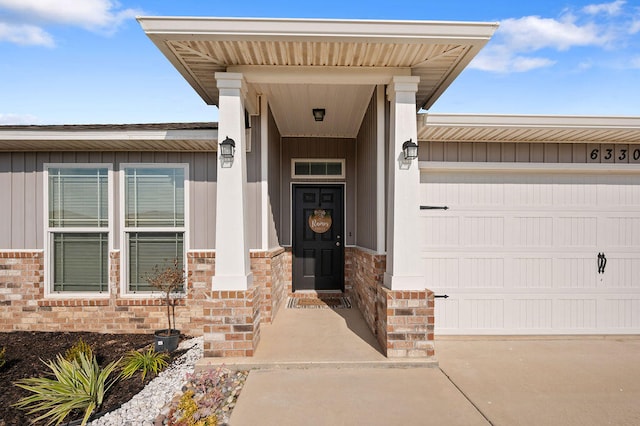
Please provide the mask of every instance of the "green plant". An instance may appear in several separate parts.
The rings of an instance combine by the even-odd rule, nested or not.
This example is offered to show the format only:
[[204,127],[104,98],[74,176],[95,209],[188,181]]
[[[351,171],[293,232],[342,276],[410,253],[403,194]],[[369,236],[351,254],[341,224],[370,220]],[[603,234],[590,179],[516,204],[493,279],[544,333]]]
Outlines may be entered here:
[[87,359],[91,359],[93,356],[93,351],[92,347],[81,338],[75,342],[73,346],[66,351],[64,357],[67,361],[71,361],[75,360],[80,362],[80,355],[81,353],[85,355]]
[[33,393],[19,400],[12,406],[27,410],[30,415],[45,411],[36,418],[34,422],[47,419],[47,425],[54,424],[58,425],[74,410],[85,410],[81,425],[85,425],[92,414],[99,409],[105,395],[117,380],[119,376],[110,377],[121,360],[113,361],[101,370],[96,360],[95,356],[87,357],[85,353],[79,352],[78,359],[69,361],[59,354],[54,361],[42,362],[52,371],[55,378],[35,377],[16,381],[15,385]]
[[0,369],[3,367],[6,362],[6,349],[4,346],[0,351]]
[[152,269],[151,273],[145,274],[143,278],[153,287],[162,292],[164,303],[167,307],[167,316],[168,324],[167,335],[171,336],[171,330],[175,328],[175,307],[178,303],[180,299],[175,296],[184,291],[185,273],[181,263],[178,259],[174,259],[172,264],[162,267],[155,265]]
[[133,350],[127,353],[122,363],[122,377],[126,379],[133,377],[137,372],[141,371],[141,378],[143,382],[148,373],[152,373],[156,375],[161,371],[168,366],[169,357],[166,353],[156,352],[151,346],[145,351],[141,352]]

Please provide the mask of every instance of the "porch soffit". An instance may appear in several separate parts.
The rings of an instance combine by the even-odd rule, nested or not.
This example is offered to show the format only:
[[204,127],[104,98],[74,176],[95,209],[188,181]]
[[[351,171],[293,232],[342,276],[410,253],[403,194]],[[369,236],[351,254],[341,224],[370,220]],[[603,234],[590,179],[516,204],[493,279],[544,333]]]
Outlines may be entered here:
[[491,115],[433,114],[419,114],[418,139],[422,141],[445,142],[491,142],[568,143],[631,143],[640,144],[640,118],[635,117],[559,116],[527,115]]
[[217,105],[218,97],[214,73],[241,66],[376,68],[389,70],[391,76],[399,69],[408,68],[412,75],[420,76],[416,109],[430,107],[440,95],[488,41],[497,27],[496,23],[441,22],[429,21],[370,21],[290,19],[184,18],[172,17],[140,17],[139,21],[149,37],[207,103]]

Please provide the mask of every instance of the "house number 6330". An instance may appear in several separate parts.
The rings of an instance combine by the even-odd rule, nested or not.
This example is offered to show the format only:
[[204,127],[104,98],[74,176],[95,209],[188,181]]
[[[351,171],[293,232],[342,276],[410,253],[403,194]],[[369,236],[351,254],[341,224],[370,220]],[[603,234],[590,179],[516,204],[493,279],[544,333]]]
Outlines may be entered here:
[[611,160],[615,156],[615,161],[624,162],[628,161],[629,157],[636,161],[640,161],[640,148],[636,148],[631,150],[624,148],[621,149],[616,153],[613,148],[606,148],[601,150],[598,148],[593,148],[590,154],[590,158],[593,160],[598,160],[602,155],[602,159],[607,160]]

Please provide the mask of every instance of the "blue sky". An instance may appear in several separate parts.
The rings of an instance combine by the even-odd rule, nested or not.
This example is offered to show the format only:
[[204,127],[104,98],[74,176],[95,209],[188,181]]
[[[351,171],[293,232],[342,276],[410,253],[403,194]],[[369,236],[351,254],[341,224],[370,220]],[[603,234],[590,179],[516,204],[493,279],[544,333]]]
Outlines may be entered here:
[[483,51],[458,78],[432,108],[433,112],[464,113],[557,114],[580,115],[640,115],[640,0],[618,0],[606,2],[573,0],[497,1],[422,0],[418,1],[327,1],[319,2],[164,0],[0,0],[0,124],[131,123],[209,121],[217,120],[217,110],[205,104],[144,34],[134,16],[203,16],[374,19],[400,19],[501,22],[500,29]]

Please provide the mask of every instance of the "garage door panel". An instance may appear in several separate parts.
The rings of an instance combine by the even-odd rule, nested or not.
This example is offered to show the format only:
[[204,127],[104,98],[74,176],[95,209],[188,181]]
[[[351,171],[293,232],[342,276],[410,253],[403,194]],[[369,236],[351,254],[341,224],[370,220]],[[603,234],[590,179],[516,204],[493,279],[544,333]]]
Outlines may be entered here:
[[[420,212],[425,225],[424,263],[427,287],[439,294],[449,294],[449,299],[436,299],[436,332],[450,334],[547,334],[640,333],[640,173],[624,175],[587,173],[481,172],[422,173],[422,205],[448,205],[449,210],[432,210]],[[598,253],[605,253],[607,260],[606,273],[598,273]]]
[[504,246],[504,232],[505,220],[503,217],[487,216],[466,216],[463,218],[462,237],[462,243],[466,246],[487,246],[500,247]]

